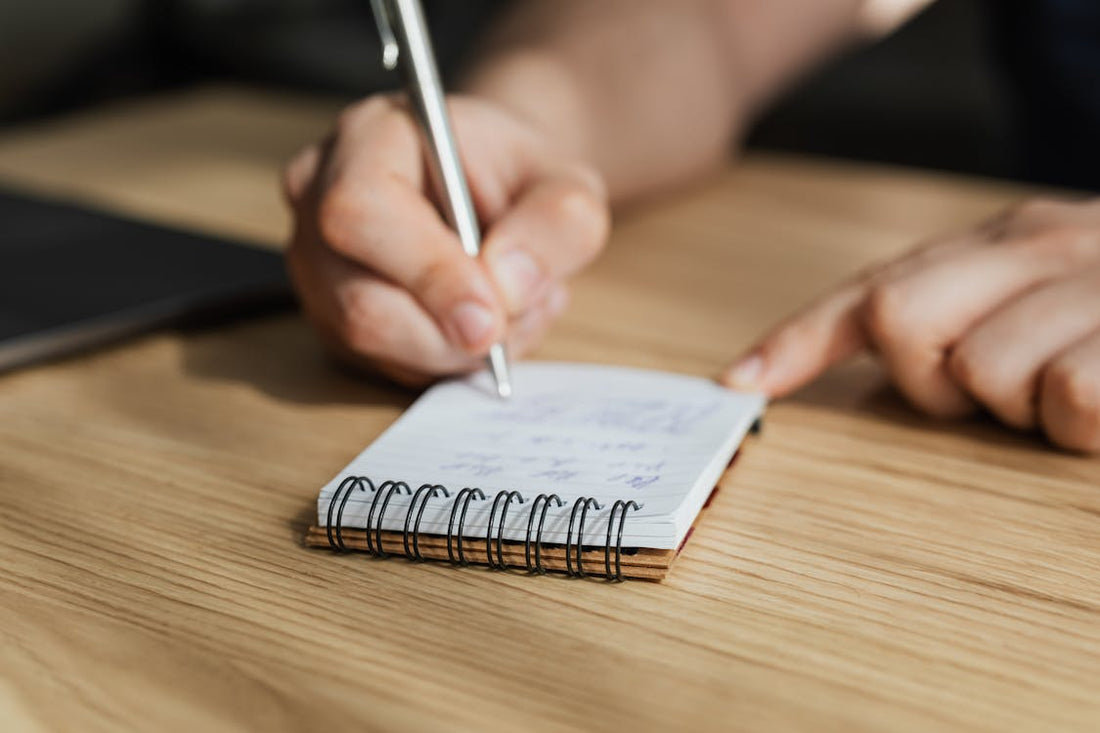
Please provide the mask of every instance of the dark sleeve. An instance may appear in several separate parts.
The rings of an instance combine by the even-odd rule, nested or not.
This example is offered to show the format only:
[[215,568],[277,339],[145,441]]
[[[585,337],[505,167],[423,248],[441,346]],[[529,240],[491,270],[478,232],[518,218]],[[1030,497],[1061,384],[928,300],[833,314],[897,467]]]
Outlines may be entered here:
[[1019,154],[1023,177],[1050,184],[1100,190],[1100,0],[988,0],[996,51],[1006,74],[1006,81],[1016,114],[1021,145]]

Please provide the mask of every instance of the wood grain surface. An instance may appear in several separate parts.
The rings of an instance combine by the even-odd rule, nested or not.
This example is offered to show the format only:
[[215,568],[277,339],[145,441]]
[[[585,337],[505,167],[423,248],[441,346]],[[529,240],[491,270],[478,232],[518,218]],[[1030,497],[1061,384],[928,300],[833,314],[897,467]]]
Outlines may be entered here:
[[[870,362],[855,362],[771,408],[765,432],[736,464],[666,582],[613,584],[331,555],[302,546],[319,487],[400,413],[414,395],[333,369],[300,316],[288,314],[198,331],[161,333],[77,358],[0,377],[0,728],[6,731],[591,730],[1100,730],[1100,461],[1056,453],[1035,436],[1014,434],[986,420],[944,425],[922,419],[903,405]],[[1025,193],[1021,189],[924,173],[751,155],[718,178],[676,197],[619,214],[609,252],[578,280],[575,302],[538,357],[616,363],[711,375],[771,322],[857,267],[900,251],[924,234],[973,222]],[[287,230],[275,172],[298,145],[324,131],[335,104],[216,88],[111,109],[0,137],[0,181],[277,246]]]

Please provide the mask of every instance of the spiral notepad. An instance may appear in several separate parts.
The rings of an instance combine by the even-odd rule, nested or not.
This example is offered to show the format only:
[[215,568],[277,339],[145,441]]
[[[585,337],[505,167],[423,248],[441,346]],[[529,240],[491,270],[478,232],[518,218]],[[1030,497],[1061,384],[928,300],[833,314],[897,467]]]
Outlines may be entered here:
[[703,507],[750,428],[761,418],[765,403],[763,395],[728,391],[705,379],[646,370],[578,364],[526,362],[514,366],[515,395],[507,402],[496,397],[486,373],[431,388],[392,426],[326,485],[318,498],[318,522],[307,534],[307,544],[342,551],[362,551],[380,558],[396,554],[412,560],[438,560],[541,574],[551,572],[610,579],[663,579]]

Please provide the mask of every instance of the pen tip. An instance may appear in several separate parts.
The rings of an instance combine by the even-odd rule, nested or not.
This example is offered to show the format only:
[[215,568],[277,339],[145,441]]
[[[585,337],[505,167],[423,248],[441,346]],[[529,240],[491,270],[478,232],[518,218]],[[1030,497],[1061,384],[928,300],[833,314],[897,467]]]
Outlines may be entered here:
[[511,397],[512,393],[512,388],[505,349],[503,345],[498,343],[493,345],[490,350],[488,359],[491,371],[496,385],[498,396],[502,399],[507,399]]

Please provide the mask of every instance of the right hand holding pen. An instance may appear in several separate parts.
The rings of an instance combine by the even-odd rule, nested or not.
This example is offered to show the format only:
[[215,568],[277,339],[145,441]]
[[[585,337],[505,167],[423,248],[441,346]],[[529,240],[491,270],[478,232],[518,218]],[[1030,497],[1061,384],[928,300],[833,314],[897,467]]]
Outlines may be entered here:
[[296,221],[287,257],[291,277],[306,312],[334,353],[354,363],[366,365],[406,384],[423,384],[441,376],[477,370],[492,343],[504,339],[515,358],[534,347],[568,302],[567,278],[589,263],[602,249],[609,227],[609,210],[602,180],[593,168],[557,154],[538,133],[499,107],[466,96],[448,99],[459,151],[483,231],[482,254],[477,260],[466,255],[458,238],[438,212],[418,125],[399,97],[380,94],[346,109],[327,140],[302,150],[287,167],[283,184]]

